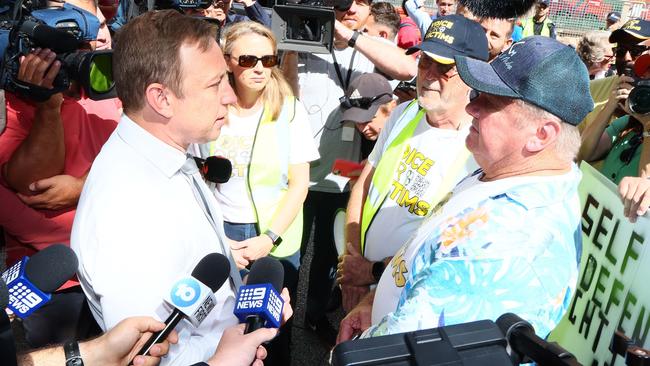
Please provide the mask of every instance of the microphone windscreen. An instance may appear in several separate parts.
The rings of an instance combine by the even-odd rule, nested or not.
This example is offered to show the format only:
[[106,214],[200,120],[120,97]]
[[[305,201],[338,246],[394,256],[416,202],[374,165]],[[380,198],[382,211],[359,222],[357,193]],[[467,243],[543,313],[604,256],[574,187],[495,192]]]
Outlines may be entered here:
[[22,23],[20,30],[29,35],[34,39],[37,45],[51,49],[54,53],[63,53],[75,51],[80,47],[81,43],[75,36],[69,33],[44,24],[40,24],[36,22],[27,20]]
[[30,257],[25,266],[25,275],[30,282],[40,290],[46,293],[52,293],[72,277],[76,273],[78,266],[78,261],[74,251],[67,246],[62,244],[53,244]]
[[0,279],[0,311],[4,311],[4,310],[7,306],[9,302],[9,295],[7,286],[4,280]]
[[459,0],[459,4],[464,6],[470,10],[475,16],[481,18],[486,17],[490,18],[507,19],[519,17],[527,13],[534,4],[535,4],[536,0]]
[[201,259],[192,272],[192,276],[207,286],[211,288],[212,292],[216,292],[223,284],[228,279],[230,271],[230,264],[227,258],[223,255],[219,253],[210,253]]
[[214,156],[210,156],[205,159],[203,166],[203,175],[205,178],[207,180],[214,183],[226,183],[230,178],[232,174],[232,164],[230,160],[226,158],[222,157]]
[[270,283],[274,288],[278,294],[281,293],[282,287],[284,280],[284,269],[281,263],[276,259],[266,256],[268,257],[263,257],[257,260],[252,264],[250,272],[248,276],[247,285],[253,285],[257,284]]

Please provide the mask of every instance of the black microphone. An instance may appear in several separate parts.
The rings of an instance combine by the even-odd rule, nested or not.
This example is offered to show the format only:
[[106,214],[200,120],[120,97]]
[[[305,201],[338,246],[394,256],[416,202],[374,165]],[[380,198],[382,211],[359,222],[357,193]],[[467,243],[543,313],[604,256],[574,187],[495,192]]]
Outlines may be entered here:
[[536,0],[459,0],[459,4],[466,7],[468,9],[477,17],[481,18],[485,17],[489,18],[506,19],[516,18],[527,13],[532,6],[536,3]]
[[154,344],[163,342],[169,334],[183,318],[187,318],[194,326],[198,326],[207,316],[217,303],[214,294],[229,277],[230,269],[230,263],[226,257],[218,253],[207,254],[195,267],[191,276],[182,278],[174,284],[170,293],[170,303],[174,308],[171,314],[165,321],[165,328],[153,334],[151,338],[145,343],[137,355],[147,355]]
[[75,36],[67,32],[47,25],[28,20],[21,23],[20,31],[29,35],[35,42],[39,46],[48,48],[56,53],[65,53],[75,51],[80,47],[81,43]]
[[282,265],[278,260],[271,257],[264,257],[257,260],[253,263],[245,286],[241,286],[235,307],[234,313],[239,319],[241,323],[246,323],[245,334],[252,332],[263,327],[274,327],[279,328],[281,323],[282,310],[284,303],[280,295],[284,278],[284,269]]
[[10,321],[5,310],[9,300],[9,295],[7,287],[4,281],[0,279],[0,360],[7,363],[7,366],[13,366],[17,365],[15,344]]
[[532,325],[515,314],[511,313],[505,313],[498,318],[495,322],[504,335],[511,350],[511,358],[514,364],[529,363],[533,362],[539,365],[552,365],[581,366],[572,354],[564,349],[555,342],[548,342],[536,335]]
[[194,157],[196,163],[202,175],[207,181],[215,183],[227,183],[232,174],[232,163],[227,158],[218,156],[210,156],[205,159]]
[[54,244],[38,252],[30,257],[24,257],[5,271],[2,276],[10,292],[8,306],[19,318],[25,318],[42,306],[51,299],[50,293],[55,291],[76,273],[78,262],[76,255],[69,247],[61,244]]

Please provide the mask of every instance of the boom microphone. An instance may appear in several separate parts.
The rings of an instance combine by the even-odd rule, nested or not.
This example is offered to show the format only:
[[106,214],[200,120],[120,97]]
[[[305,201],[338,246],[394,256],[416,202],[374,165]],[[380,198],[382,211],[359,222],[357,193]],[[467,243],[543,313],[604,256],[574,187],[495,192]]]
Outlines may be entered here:
[[201,174],[207,181],[215,183],[226,183],[230,179],[232,172],[232,163],[227,158],[218,156],[210,156],[205,159],[194,157]]
[[280,296],[280,291],[284,277],[284,270],[282,264],[276,259],[269,257],[264,257],[255,261],[252,266],[246,285],[240,287],[234,311],[234,315],[236,315],[241,323],[246,323],[245,334],[252,332],[263,327],[272,328],[279,328],[281,324],[281,319],[284,302]]
[[459,0],[459,4],[467,8],[477,17],[481,18],[485,17],[489,18],[506,19],[517,18],[527,13],[536,2],[536,0]]
[[78,266],[78,261],[76,255],[69,247],[62,244],[54,244],[38,252],[31,257],[24,257],[4,272],[2,276],[9,290],[9,299],[8,308],[20,318],[25,318],[42,306],[51,299],[51,294],[75,274]]
[[226,257],[218,253],[212,253],[205,256],[196,266],[192,272],[191,277],[186,276],[175,282],[166,300],[174,308],[171,314],[165,321],[165,328],[153,334],[151,338],[145,343],[137,355],[147,355],[154,344],[163,342],[183,317],[189,320],[196,328],[204,320],[217,303],[214,294],[229,277],[230,269],[230,263]]

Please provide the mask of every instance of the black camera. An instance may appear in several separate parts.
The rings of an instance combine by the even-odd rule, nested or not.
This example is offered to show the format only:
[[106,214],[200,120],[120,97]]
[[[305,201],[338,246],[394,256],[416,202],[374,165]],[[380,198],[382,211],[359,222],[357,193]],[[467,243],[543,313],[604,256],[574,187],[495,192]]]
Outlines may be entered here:
[[[112,50],[94,51],[83,48],[84,43],[95,40],[100,26],[98,18],[89,12],[75,6],[66,3],[61,7],[40,9],[31,11],[16,20],[0,22],[0,53],[2,57],[0,64],[0,87],[10,92],[20,94],[37,101],[45,101],[53,94],[67,90],[73,81],[77,81],[90,99],[99,100],[116,97],[112,73]],[[61,69],[54,79],[53,88],[49,89],[23,82],[17,79],[21,56],[28,55],[34,48],[47,48],[56,53],[56,58],[61,64]],[[5,45],[1,44],[4,39]]]
[[278,49],[312,53],[330,53],[333,45],[335,15],[334,10],[347,11],[352,5],[352,0],[303,0],[295,1],[287,0],[277,4],[273,7],[272,18],[272,30],[278,42]]
[[628,96],[628,104],[631,111],[638,114],[646,114],[650,113],[650,80],[638,80]]

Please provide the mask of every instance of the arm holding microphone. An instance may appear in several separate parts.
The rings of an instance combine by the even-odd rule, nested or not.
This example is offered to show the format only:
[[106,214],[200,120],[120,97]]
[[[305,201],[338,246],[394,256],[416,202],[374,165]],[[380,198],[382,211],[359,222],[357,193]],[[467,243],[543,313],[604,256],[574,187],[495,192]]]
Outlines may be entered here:
[[[106,333],[99,337],[91,340],[79,343],[79,351],[85,366],[122,366],[127,364],[133,357],[151,333],[164,329],[165,324],[150,317],[132,317],[122,321]],[[56,346],[35,351],[19,356],[18,361],[18,366],[59,366],[65,363],[65,358],[63,346]],[[151,366],[159,364],[161,357],[167,354],[170,344],[175,344],[179,337],[173,331],[164,342],[156,344],[151,350],[149,356],[136,356],[132,364],[139,366]]]

